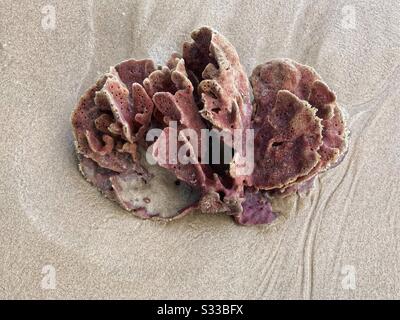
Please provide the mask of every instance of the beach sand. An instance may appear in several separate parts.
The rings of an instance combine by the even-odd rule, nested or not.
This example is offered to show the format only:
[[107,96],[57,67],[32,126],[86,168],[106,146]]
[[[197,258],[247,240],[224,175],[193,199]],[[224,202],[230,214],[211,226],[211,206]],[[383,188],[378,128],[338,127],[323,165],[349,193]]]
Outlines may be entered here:
[[[0,144],[0,298],[122,298],[145,299],[153,298],[286,299],[333,299],[400,298],[400,196],[400,141],[399,118],[400,86],[400,2],[393,0],[383,2],[357,1],[353,6],[346,1],[269,1],[189,1],[48,1],[17,2],[6,0],[1,2],[0,57],[0,107],[1,134]],[[315,188],[307,198],[293,197],[275,205],[285,212],[272,226],[241,227],[224,215],[193,215],[168,224],[141,220],[132,216],[103,197],[83,179],[78,171],[69,118],[78,98],[110,66],[126,59],[151,57],[161,64],[189,38],[190,31],[201,25],[210,25],[224,34],[234,45],[248,74],[256,65],[276,57],[288,57],[315,68],[337,95],[339,103],[346,108],[351,136],[348,155],[340,166],[319,176]]]

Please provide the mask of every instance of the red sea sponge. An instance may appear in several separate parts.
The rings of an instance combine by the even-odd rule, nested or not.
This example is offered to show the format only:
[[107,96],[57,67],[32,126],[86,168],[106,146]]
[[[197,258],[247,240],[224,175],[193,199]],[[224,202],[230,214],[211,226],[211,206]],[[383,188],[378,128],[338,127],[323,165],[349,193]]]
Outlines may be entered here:
[[[268,200],[274,196],[286,196],[296,192],[304,193],[310,190],[316,175],[342,161],[347,147],[347,131],[341,108],[336,104],[336,97],[313,69],[288,59],[275,59],[255,68],[249,82],[233,45],[223,36],[211,28],[203,27],[191,33],[193,41],[184,43],[182,55],[174,53],[163,67],[156,67],[151,60],[127,60],[115,66],[82,96],[72,115],[72,122],[80,170],[86,179],[110,199],[116,201],[125,209],[144,219],[173,220],[194,211],[205,213],[222,213],[233,216],[240,225],[270,224],[277,216]],[[242,143],[254,133],[251,149],[244,152],[231,140],[233,133],[242,129],[240,139]],[[209,137],[201,135],[207,128],[221,135],[221,145]],[[240,170],[242,164],[254,160],[254,170],[244,173]],[[152,141],[147,139],[151,129],[158,129],[159,137]],[[223,152],[222,162],[210,163],[210,159]],[[170,148],[167,142],[176,140],[176,150]],[[251,101],[250,82],[255,100]],[[180,155],[187,159],[182,163]],[[248,160],[249,153],[255,157]],[[206,144],[206,153],[202,148]]]
[[191,70],[200,82],[198,89],[203,103],[203,108],[199,113],[214,126],[220,129],[226,129],[228,130],[249,127],[252,111],[248,78],[241,64],[237,53],[234,47],[224,36],[208,27],[203,27],[192,32],[192,36],[193,42],[185,42],[183,48],[183,57],[189,70]]
[[[221,181],[221,177],[217,175],[209,164],[204,163],[203,155],[200,151],[202,144],[202,130],[208,128],[199,113],[199,109],[194,96],[194,87],[188,76],[184,60],[174,53],[168,63],[169,67],[165,67],[152,73],[144,83],[145,87],[152,93],[154,102],[158,117],[165,127],[161,136],[153,145],[153,155],[159,165],[174,173],[177,178],[197,188],[202,194],[198,203],[192,207],[203,207],[202,212],[207,207],[208,212],[223,212],[233,214],[240,212],[240,204],[241,200],[238,193],[225,187]],[[168,158],[170,151],[167,143],[172,136],[177,142],[178,148],[187,150],[190,163],[183,164]],[[185,133],[187,129],[191,129],[196,136],[195,140],[191,139]],[[169,127],[170,121],[176,121],[176,128]]]
[[[280,90],[276,96],[275,105],[270,111],[263,121],[253,120],[253,126],[255,133],[255,142],[254,140],[255,152],[254,157],[255,165],[253,173],[249,176],[243,177],[247,185],[262,189],[269,190],[279,188],[283,188],[294,182],[300,177],[307,175],[316,165],[320,159],[318,150],[322,144],[322,131],[321,120],[316,115],[316,110],[312,108],[306,101],[298,99],[295,95],[286,90]],[[235,175],[234,169],[230,174]]]
[[316,110],[316,118],[321,119],[322,131],[322,145],[314,150],[318,152],[319,160],[307,174],[300,175],[293,181],[272,191],[272,194],[276,194],[287,195],[312,184],[306,181],[308,181],[337,162],[345,152],[347,148],[347,137],[348,133],[345,125],[343,113],[336,101],[336,96],[322,80],[320,76],[310,67],[295,62],[289,59],[275,59],[255,68],[250,79],[253,88],[256,110],[253,122],[256,128],[258,123],[264,123],[266,118],[271,112],[276,102],[277,96],[282,90],[286,90],[292,93],[298,98],[309,103],[312,108]]
[[[126,209],[143,218],[154,218],[169,219],[185,213],[186,201],[190,204],[199,199],[197,193],[184,184],[177,185],[175,176],[148,164],[141,158],[138,149],[145,147],[144,137],[151,123],[154,106],[153,102],[143,87],[143,80],[155,70],[154,65],[150,60],[128,60],[113,68],[83,95],[73,113],[71,118],[74,131],[76,148],[79,155],[79,167],[85,178],[109,198],[118,202]],[[155,192],[163,195],[158,199],[151,198]]]

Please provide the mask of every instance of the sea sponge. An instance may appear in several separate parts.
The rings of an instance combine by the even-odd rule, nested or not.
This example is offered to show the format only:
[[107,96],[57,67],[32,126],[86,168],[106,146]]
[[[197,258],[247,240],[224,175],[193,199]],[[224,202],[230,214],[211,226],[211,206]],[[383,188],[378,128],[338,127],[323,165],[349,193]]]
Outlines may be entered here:
[[[298,99],[295,95],[286,90],[280,90],[276,96],[275,106],[270,111],[263,121],[253,120],[253,126],[255,133],[255,138],[254,145],[255,153],[254,157],[255,165],[254,170],[252,174],[244,178],[246,185],[261,189],[268,190],[279,188],[283,188],[294,182],[300,177],[307,175],[316,165],[320,161],[320,156],[318,150],[322,144],[322,130],[321,119],[316,116],[316,110],[311,107],[306,101]],[[231,170],[231,175],[236,176],[234,170]]]
[[299,190],[306,191],[313,184],[307,181],[329,168],[342,159],[347,149],[348,131],[345,125],[344,115],[342,110],[336,101],[336,96],[322,80],[315,70],[310,67],[303,65],[289,59],[274,59],[255,68],[250,79],[253,88],[254,98],[256,109],[253,121],[255,127],[257,127],[257,123],[264,123],[275,104],[277,96],[281,90],[286,90],[290,92],[300,99],[308,102],[311,107],[315,109],[317,118],[321,119],[322,131],[322,143],[320,147],[316,149],[319,155],[319,160],[312,169],[306,174],[301,175],[295,180],[285,186],[278,187],[270,193],[276,195],[288,195]]
[[[86,179],[106,196],[137,216],[146,219],[173,220],[191,212],[222,213],[232,216],[239,225],[270,224],[278,215],[271,206],[270,197],[287,196],[296,192],[303,194],[310,190],[317,175],[343,161],[347,148],[348,132],[342,110],[337,104],[335,95],[312,68],[287,59],[275,59],[255,67],[249,81],[234,46],[222,35],[209,27],[202,27],[192,32],[192,41],[184,43],[182,53],[173,53],[164,66],[156,67],[152,60],[127,60],[112,68],[84,93],[71,116],[80,170]],[[233,141],[233,133],[241,131],[241,144],[254,134],[250,150],[243,151]],[[253,161],[254,170],[244,173],[239,169],[247,161]],[[202,132],[212,129],[220,140],[215,141]],[[222,155],[218,164],[210,161],[217,154]],[[172,141],[176,142],[175,150],[168,143]],[[153,129],[160,133],[155,138]],[[249,153],[254,156],[248,160]]]
[[184,43],[183,48],[183,58],[186,62],[187,68],[192,71],[200,82],[198,88],[203,104],[203,108],[200,112],[202,116],[217,128],[231,130],[249,127],[252,111],[250,96],[249,82],[245,72],[240,62],[239,57],[234,47],[224,36],[208,27],[203,27],[192,32],[191,36],[194,41]]

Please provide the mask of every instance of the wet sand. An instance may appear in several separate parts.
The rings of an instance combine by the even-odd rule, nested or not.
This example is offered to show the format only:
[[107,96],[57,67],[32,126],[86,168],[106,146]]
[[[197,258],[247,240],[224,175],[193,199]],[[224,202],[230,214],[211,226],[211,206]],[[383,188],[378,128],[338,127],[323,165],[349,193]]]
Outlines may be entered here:
[[[0,91],[2,134],[0,140],[0,298],[249,298],[253,299],[382,298],[400,298],[399,219],[400,132],[399,128],[400,68],[400,4],[396,1],[375,4],[371,1],[361,1],[354,7],[345,7],[347,2],[318,1],[286,2],[285,7],[274,1],[266,7],[265,2],[219,1],[186,2],[170,1],[83,1],[52,1],[53,9],[41,1],[18,3],[6,0],[0,4],[2,19],[0,33]],[[283,203],[274,203],[286,213],[272,226],[240,227],[227,216],[194,215],[168,224],[138,220],[104,198],[80,176],[74,151],[69,116],[80,94],[111,66],[125,59],[150,57],[161,63],[187,39],[191,30],[202,25],[209,25],[219,30],[234,44],[248,73],[257,65],[275,57],[288,57],[314,67],[338,96],[338,101],[348,110],[351,135],[349,154],[340,166],[320,176],[312,193],[306,198],[292,197]]]

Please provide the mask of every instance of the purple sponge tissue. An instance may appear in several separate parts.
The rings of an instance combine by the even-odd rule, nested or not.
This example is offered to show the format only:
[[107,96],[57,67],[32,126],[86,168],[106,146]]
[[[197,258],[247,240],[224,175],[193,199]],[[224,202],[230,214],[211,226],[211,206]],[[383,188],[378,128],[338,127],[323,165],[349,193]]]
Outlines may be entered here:
[[222,35],[209,27],[201,27],[191,33],[192,40],[184,43],[182,53],[173,53],[164,66],[158,66],[150,59],[124,61],[112,68],[84,93],[74,110],[71,118],[80,171],[88,182],[97,188],[109,199],[117,202],[125,209],[144,219],[172,220],[190,213],[226,214],[232,216],[237,223],[243,225],[270,224],[280,214],[272,210],[271,198],[308,193],[312,189],[316,176],[341,162],[347,152],[348,134],[342,108],[337,104],[335,95],[312,68],[288,59],[274,59],[256,67],[248,79],[234,46]]

